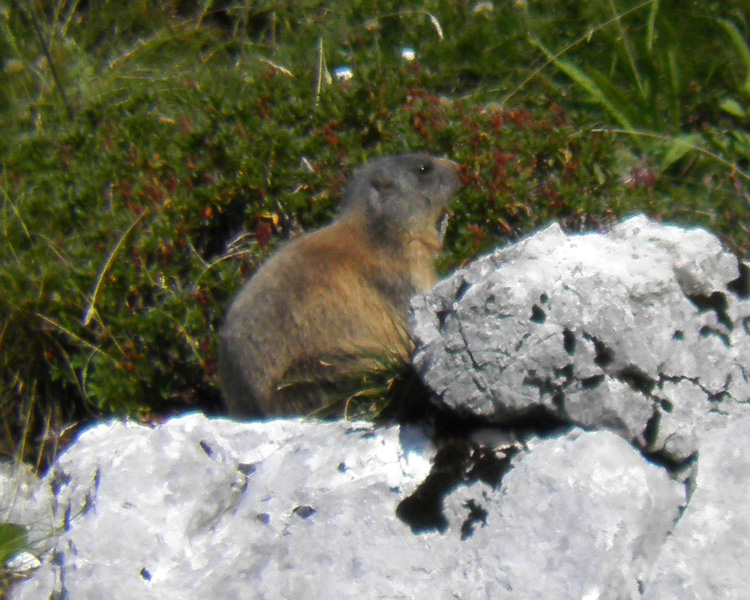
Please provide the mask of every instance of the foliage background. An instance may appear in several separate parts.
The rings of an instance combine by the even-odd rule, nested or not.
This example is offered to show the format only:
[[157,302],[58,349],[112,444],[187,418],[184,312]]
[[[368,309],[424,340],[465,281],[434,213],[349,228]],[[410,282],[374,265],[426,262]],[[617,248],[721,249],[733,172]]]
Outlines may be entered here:
[[476,255],[558,220],[570,231],[598,230],[631,213],[712,229],[742,256],[747,249],[750,92],[749,6],[744,1],[610,0],[574,1],[354,0],[349,2],[216,0],[0,0],[0,452],[41,462],[65,440],[68,425],[107,414],[128,414],[146,420],[190,408],[220,413],[214,349],[215,333],[232,295],[273,249],[291,235],[329,221],[349,168],[375,156],[420,149],[462,162],[465,186],[454,206],[440,271],[448,272]]

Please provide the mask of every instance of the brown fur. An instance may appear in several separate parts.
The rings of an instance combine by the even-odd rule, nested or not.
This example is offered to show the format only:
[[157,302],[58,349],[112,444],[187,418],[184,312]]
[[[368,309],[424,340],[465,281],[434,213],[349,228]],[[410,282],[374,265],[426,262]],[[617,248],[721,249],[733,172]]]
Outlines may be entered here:
[[427,291],[436,280],[433,262],[441,247],[436,225],[440,214],[459,184],[455,163],[422,155],[406,155],[377,160],[356,171],[348,183],[341,214],[331,225],[292,241],[268,260],[248,282],[231,305],[220,335],[219,373],[225,400],[232,416],[305,414],[327,403],[323,387],[311,387],[303,393],[294,382],[329,379],[349,370],[371,366],[373,354],[390,354],[407,359],[412,347],[405,321],[409,300],[415,293]]

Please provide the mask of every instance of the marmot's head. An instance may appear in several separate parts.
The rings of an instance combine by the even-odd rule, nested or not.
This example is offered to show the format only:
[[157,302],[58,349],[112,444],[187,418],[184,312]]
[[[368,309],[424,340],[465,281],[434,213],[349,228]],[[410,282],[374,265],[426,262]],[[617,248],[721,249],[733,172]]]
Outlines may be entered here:
[[363,215],[371,223],[375,232],[405,235],[435,228],[442,213],[459,187],[458,165],[449,159],[432,157],[426,154],[404,154],[377,159],[355,170],[348,179],[342,206],[342,215],[354,214]]

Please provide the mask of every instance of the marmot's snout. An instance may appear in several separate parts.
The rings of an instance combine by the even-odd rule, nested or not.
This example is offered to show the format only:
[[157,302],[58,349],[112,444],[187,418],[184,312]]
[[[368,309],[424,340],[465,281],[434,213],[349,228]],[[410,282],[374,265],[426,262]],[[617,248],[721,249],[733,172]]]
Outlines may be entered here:
[[436,158],[432,159],[437,166],[439,171],[440,191],[438,203],[441,209],[437,215],[436,222],[442,222],[448,211],[448,205],[462,184],[460,177],[460,165],[454,161],[447,158]]
[[446,201],[449,201],[455,193],[461,186],[460,171],[460,165],[451,159],[445,158],[435,158],[434,161],[440,168],[442,174],[441,178],[441,182],[444,187],[446,196]]

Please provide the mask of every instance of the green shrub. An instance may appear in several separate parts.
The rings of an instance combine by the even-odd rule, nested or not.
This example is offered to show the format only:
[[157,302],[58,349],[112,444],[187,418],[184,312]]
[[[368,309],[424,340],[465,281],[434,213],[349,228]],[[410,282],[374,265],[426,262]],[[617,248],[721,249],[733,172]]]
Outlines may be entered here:
[[[744,131],[749,114],[746,105],[750,91],[750,47],[745,40],[750,26],[750,11],[740,2],[687,4],[670,0],[653,0],[642,2],[608,1],[581,5],[588,22],[602,23],[567,46],[533,37],[534,43],[590,100],[601,108],[618,133],[630,137],[629,143],[648,156],[662,174],[679,174],[680,179],[692,183],[713,177],[716,172],[723,172],[744,185],[750,181],[750,174],[746,170],[750,158],[748,138]],[[598,47],[602,59],[592,61],[590,53],[578,49],[589,42]],[[555,43],[554,52],[546,46]]]

